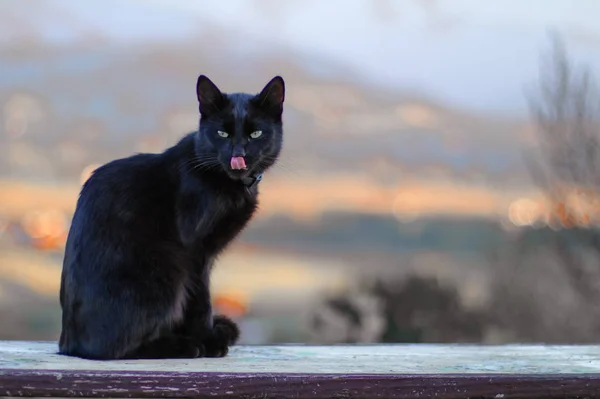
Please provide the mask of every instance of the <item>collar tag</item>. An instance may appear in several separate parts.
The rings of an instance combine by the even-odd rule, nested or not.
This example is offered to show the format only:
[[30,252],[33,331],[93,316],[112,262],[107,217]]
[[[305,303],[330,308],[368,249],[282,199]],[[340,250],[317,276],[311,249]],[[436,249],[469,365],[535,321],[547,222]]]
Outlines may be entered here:
[[258,174],[258,175],[246,178],[242,180],[242,182],[247,188],[251,188],[257,184],[262,180],[262,174]]

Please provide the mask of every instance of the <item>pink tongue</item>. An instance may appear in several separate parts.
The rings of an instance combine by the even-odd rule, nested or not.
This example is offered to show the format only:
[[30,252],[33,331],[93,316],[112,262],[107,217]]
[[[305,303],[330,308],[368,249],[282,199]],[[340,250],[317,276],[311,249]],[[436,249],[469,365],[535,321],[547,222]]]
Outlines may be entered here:
[[230,163],[231,169],[237,170],[246,169],[246,165],[244,157],[232,157]]

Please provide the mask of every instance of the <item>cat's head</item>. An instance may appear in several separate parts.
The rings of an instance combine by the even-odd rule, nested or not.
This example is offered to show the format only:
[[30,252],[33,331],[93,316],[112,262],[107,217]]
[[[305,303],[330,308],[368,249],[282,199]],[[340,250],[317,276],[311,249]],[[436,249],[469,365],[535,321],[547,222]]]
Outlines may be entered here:
[[202,74],[198,79],[196,89],[201,118],[196,143],[197,157],[210,168],[222,168],[231,179],[240,179],[263,172],[275,163],[282,147],[282,118],[285,87],[283,80],[279,75],[270,80],[259,94],[233,93],[229,94],[221,92],[215,84]]

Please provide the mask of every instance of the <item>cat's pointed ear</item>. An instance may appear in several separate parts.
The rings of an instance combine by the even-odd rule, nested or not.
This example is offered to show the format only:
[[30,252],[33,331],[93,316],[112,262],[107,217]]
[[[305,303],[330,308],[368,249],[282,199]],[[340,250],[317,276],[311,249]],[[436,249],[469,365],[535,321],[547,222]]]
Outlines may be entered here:
[[219,89],[209,78],[204,75],[200,75],[197,80],[196,91],[199,104],[199,110],[202,115],[207,115],[211,113],[220,110],[224,104],[224,97],[222,93]]
[[285,96],[285,84],[283,78],[280,76],[276,76],[270,80],[263,89],[256,97],[256,102],[257,106],[266,112],[274,116],[281,116],[283,109],[283,104]]

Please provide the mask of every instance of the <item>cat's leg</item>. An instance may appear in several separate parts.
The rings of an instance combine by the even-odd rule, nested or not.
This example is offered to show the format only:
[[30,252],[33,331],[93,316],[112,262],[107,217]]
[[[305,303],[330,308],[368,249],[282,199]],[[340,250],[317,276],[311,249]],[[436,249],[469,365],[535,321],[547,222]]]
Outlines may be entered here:
[[144,344],[135,350],[123,356],[122,359],[157,359],[180,358],[194,358],[204,356],[204,350],[195,343],[193,339],[187,337],[175,335],[167,335]]
[[204,347],[206,357],[223,357],[227,355],[230,347],[236,343],[239,337],[240,333],[239,329],[236,323],[224,315],[215,315],[213,318],[213,325],[211,334],[207,337],[206,337],[202,343]]
[[201,356],[208,357],[223,357],[227,355],[230,347],[236,343],[240,334],[237,324],[226,316],[220,315],[210,316],[210,321],[207,326],[205,314],[199,313],[195,315],[191,315],[187,322],[185,330],[189,332],[193,338],[195,344],[200,347],[202,352]]
[[[76,320],[72,319],[62,330],[59,351],[62,354],[97,360],[112,360],[128,358],[135,358],[138,354],[141,358],[196,357],[204,351],[190,340],[183,337],[172,336],[165,321],[140,306],[127,306],[126,300],[122,300],[120,309],[115,306],[104,305],[102,310],[93,303],[84,308],[84,315]],[[96,317],[89,317],[90,313]]]
[[[127,270],[126,279],[113,276],[99,281],[87,277],[82,273],[76,274],[72,271],[66,276],[62,300],[63,320],[59,350],[61,354],[100,360],[120,359],[126,357],[131,358],[138,350],[147,357],[194,357],[203,352],[198,345],[191,345],[188,339],[162,338],[172,335],[173,326],[182,321],[186,295],[183,287],[186,275],[175,267],[164,267],[173,256],[160,248],[151,248],[146,250],[134,260],[127,259],[117,270]],[[155,278],[150,278],[146,270],[156,270]]]
[[230,346],[236,343],[239,337],[239,329],[235,322],[224,316],[220,315],[213,316],[212,307],[210,299],[209,283],[208,276],[210,265],[195,276],[194,282],[187,305],[184,321],[180,330],[182,335],[193,337],[197,345],[203,348],[203,356],[208,357],[222,357],[227,355]]

